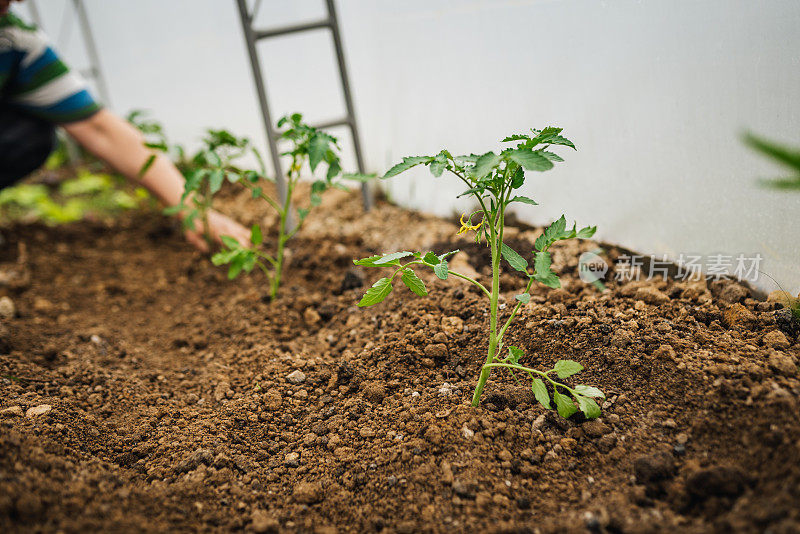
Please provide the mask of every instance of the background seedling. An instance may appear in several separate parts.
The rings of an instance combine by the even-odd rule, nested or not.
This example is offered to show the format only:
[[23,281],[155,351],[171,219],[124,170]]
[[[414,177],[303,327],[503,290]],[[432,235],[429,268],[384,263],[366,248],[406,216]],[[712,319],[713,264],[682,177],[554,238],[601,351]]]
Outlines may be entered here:
[[[489,152],[482,155],[452,156],[446,149],[433,156],[407,157],[388,171],[383,178],[390,178],[418,165],[425,165],[436,178],[448,171],[463,181],[468,188],[458,196],[472,196],[480,207],[471,214],[462,216],[459,234],[476,230],[476,241],[484,239],[490,248],[492,271],[492,288],[487,288],[478,281],[450,269],[447,260],[455,251],[440,255],[429,252],[398,252],[356,260],[356,265],[392,268],[391,274],[378,280],[361,299],[358,306],[370,306],[383,301],[393,289],[393,281],[398,277],[414,293],[421,296],[428,295],[425,285],[412,268],[419,266],[431,268],[442,281],[453,275],[474,285],[489,299],[490,315],[487,357],[480,374],[472,399],[473,406],[477,406],[486,383],[493,369],[505,368],[525,374],[531,379],[533,391],[538,401],[547,408],[551,407],[548,384],[553,388],[552,398],[560,415],[568,417],[580,409],[588,419],[600,415],[600,408],[594,398],[603,397],[603,393],[595,387],[579,385],[572,388],[556,379],[565,379],[581,371],[582,367],[577,361],[559,360],[551,370],[542,371],[520,364],[524,352],[517,347],[509,346],[506,355],[502,357],[506,332],[521,308],[531,300],[530,289],[535,281],[551,288],[561,287],[558,275],[552,271],[550,249],[555,242],[573,238],[589,238],[595,233],[596,227],[568,228],[564,215],[548,227],[534,243],[532,274],[527,260],[503,241],[506,208],[514,202],[537,206],[534,200],[514,193],[525,183],[526,171],[547,171],[563,158],[550,150],[553,146],[565,146],[575,149],[573,143],[561,135],[562,129],[549,127],[542,130],[531,130],[531,134],[512,135],[502,141],[516,144],[497,153]],[[499,305],[500,261],[504,258],[511,267],[529,277],[525,290],[515,297],[516,303],[504,322],[500,322]]]
[[211,237],[209,231],[208,213],[212,206],[214,196],[221,188],[226,178],[233,183],[246,175],[259,175],[254,171],[245,171],[234,165],[235,161],[248,154],[253,154],[261,166],[263,175],[263,163],[258,153],[251,145],[247,138],[240,138],[225,130],[208,130],[203,140],[203,147],[188,161],[183,161],[180,166],[185,178],[184,192],[178,205],[169,207],[164,210],[164,214],[182,214],[184,228],[194,228],[196,220],[201,220],[204,238],[211,245]]
[[227,176],[230,180],[240,183],[251,191],[253,197],[262,199],[280,216],[274,256],[260,250],[264,234],[256,224],[251,229],[251,247],[243,246],[231,237],[223,236],[223,250],[213,256],[212,260],[216,265],[229,264],[228,276],[232,279],[242,272],[250,272],[256,265],[263,271],[269,281],[271,298],[277,298],[284,270],[286,244],[301,228],[309,212],[309,208],[297,209],[297,223],[290,228],[290,219],[293,194],[300,180],[302,167],[306,162],[313,176],[323,162],[326,167],[324,178],[312,180],[310,192],[310,204],[312,208],[320,204],[322,193],[331,187],[343,187],[339,179],[366,180],[371,176],[352,174],[343,174],[338,154],[339,148],[336,138],[303,122],[302,115],[297,113],[279,119],[277,128],[284,128],[280,138],[290,143],[291,149],[281,154],[291,159],[287,176],[287,195],[280,203],[264,193],[261,180],[266,178],[264,174],[251,171]]
[[767,140],[761,137],[749,133],[744,136],[744,140],[749,146],[792,171],[793,175],[783,178],[763,180],[764,184],[770,187],[778,189],[800,191],[800,150]]

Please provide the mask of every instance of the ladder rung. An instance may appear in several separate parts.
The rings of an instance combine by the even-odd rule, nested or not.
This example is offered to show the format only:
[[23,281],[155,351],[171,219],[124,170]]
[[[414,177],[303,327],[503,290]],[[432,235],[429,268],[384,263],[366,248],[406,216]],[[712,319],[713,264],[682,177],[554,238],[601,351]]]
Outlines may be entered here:
[[351,125],[351,121],[350,117],[345,117],[343,118],[325,122],[314,125],[314,127],[320,130],[338,126],[343,126],[347,125],[347,126]]
[[[333,120],[313,125],[313,127],[317,129],[322,130],[333,127],[342,126],[351,126],[351,121],[349,117],[345,117],[345,118]],[[280,140],[282,132],[278,130],[273,130],[272,134],[275,139]]]
[[306,31],[322,28],[331,27],[333,21],[329,18],[318,20],[318,21],[286,26],[268,30],[255,31],[254,34],[255,39],[257,40]]

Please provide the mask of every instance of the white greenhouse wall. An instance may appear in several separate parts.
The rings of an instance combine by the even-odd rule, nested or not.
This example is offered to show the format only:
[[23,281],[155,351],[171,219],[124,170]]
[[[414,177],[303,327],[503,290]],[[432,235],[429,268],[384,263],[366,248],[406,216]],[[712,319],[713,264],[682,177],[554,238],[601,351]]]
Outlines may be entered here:
[[[445,146],[459,153],[494,149],[505,134],[548,125],[560,125],[578,147],[557,170],[534,177],[525,193],[537,199],[541,206],[520,211],[522,218],[542,224],[565,212],[570,219],[598,225],[598,237],[650,254],[762,254],[761,268],[794,292],[800,290],[800,249],[794,229],[800,209],[800,194],[774,192],[757,186],[756,179],[780,175],[781,170],[743,147],[739,137],[746,128],[800,147],[800,1],[790,0],[338,0],[339,13],[368,169],[381,172],[404,155],[432,154]],[[204,126],[226,127],[263,142],[262,127],[234,0],[86,0],[110,89],[113,108],[121,112],[146,107],[165,123],[173,140],[193,144]],[[302,109],[312,121],[336,118],[343,108],[329,36],[322,31],[260,44],[275,115]],[[433,179],[423,171],[396,178],[387,186],[394,201],[446,216],[463,207],[451,199],[462,189],[456,179]],[[37,0],[45,25],[71,62],[85,65],[75,24],[63,16],[65,0]],[[309,20],[323,14],[323,0],[264,0],[260,19],[264,26]],[[758,283],[770,291],[774,284],[764,277]]]

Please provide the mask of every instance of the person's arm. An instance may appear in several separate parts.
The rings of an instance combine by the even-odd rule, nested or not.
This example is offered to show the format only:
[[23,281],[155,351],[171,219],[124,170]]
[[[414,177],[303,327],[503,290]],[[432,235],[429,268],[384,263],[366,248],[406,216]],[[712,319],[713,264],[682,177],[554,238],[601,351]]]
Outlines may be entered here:
[[[80,144],[94,155],[107,163],[131,181],[141,184],[168,206],[176,206],[179,202],[184,190],[184,178],[168,158],[145,147],[143,138],[140,132],[126,121],[106,109],[102,109],[90,117],[80,121],[64,124],[63,128]],[[231,219],[213,210],[209,214],[209,222],[211,237],[218,242],[221,235],[230,235],[246,246],[249,242],[249,231],[243,226]],[[197,225],[197,231],[186,231],[187,240],[200,250],[207,251],[207,246]],[[143,176],[138,176],[145,163],[153,154],[157,154],[154,162]]]

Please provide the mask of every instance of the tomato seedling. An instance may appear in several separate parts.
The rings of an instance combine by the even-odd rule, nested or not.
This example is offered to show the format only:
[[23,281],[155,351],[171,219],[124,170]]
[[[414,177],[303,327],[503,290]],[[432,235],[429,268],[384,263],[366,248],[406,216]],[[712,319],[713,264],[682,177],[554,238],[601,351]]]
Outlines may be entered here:
[[[584,385],[571,387],[560,381],[582,371],[582,365],[572,360],[558,360],[551,370],[542,371],[520,364],[524,354],[518,347],[508,346],[506,355],[502,357],[506,332],[521,308],[531,300],[530,290],[535,281],[553,289],[560,287],[559,277],[551,268],[550,246],[559,241],[574,238],[586,239],[594,235],[596,227],[568,228],[564,215],[553,223],[535,240],[533,254],[533,273],[529,272],[529,261],[503,241],[506,208],[513,203],[537,205],[534,200],[514,193],[525,183],[526,171],[546,171],[564,159],[550,150],[554,145],[575,148],[572,142],[562,136],[560,128],[549,127],[542,130],[532,130],[531,134],[513,135],[502,140],[517,144],[498,153],[488,152],[482,155],[453,156],[446,149],[433,156],[407,157],[388,171],[383,178],[390,178],[419,165],[425,165],[436,178],[448,171],[464,182],[468,189],[458,196],[472,196],[480,207],[471,214],[462,216],[459,234],[476,230],[476,240],[485,239],[490,249],[492,272],[491,289],[474,279],[450,269],[447,260],[455,251],[442,254],[402,251],[355,260],[356,265],[392,268],[391,274],[378,280],[361,299],[358,306],[369,306],[381,302],[391,293],[396,276],[414,293],[421,296],[427,295],[426,286],[412,268],[417,267],[430,267],[438,278],[446,281],[451,275],[475,285],[489,300],[490,320],[487,355],[472,398],[472,405],[477,406],[486,383],[493,369],[502,368],[528,374],[536,399],[547,408],[551,407],[548,383],[552,389],[552,398],[560,415],[567,418],[580,409],[587,418],[597,418],[601,409],[594,399],[605,397],[598,388]],[[526,275],[528,279],[525,289],[515,297],[515,306],[503,323],[499,322],[500,260],[505,259],[512,268]]]
[[263,199],[279,216],[278,234],[274,255],[262,251],[263,232],[256,224],[251,230],[251,247],[245,247],[230,237],[222,236],[223,249],[211,258],[215,265],[229,264],[228,275],[231,279],[258,266],[269,280],[271,298],[277,298],[284,270],[286,244],[301,228],[311,208],[297,208],[297,222],[292,228],[289,224],[293,194],[300,180],[303,164],[307,163],[313,175],[323,162],[328,167],[323,178],[312,181],[310,191],[310,204],[312,208],[321,204],[321,194],[331,187],[345,188],[340,184],[340,179],[363,181],[371,178],[371,176],[355,174],[343,174],[338,153],[339,148],[337,139],[329,134],[303,122],[302,115],[297,113],[279,119],[277,128],[285,128],[280,137],[291,144],[291,149],[281,155],[291,158],[287,176],[287,192],[285,198],[279,202],[266,195],[259,181],[266,178],[263,173],[249,172],[230,177],[231,181],[236,181],[249,189],[254,197]]

